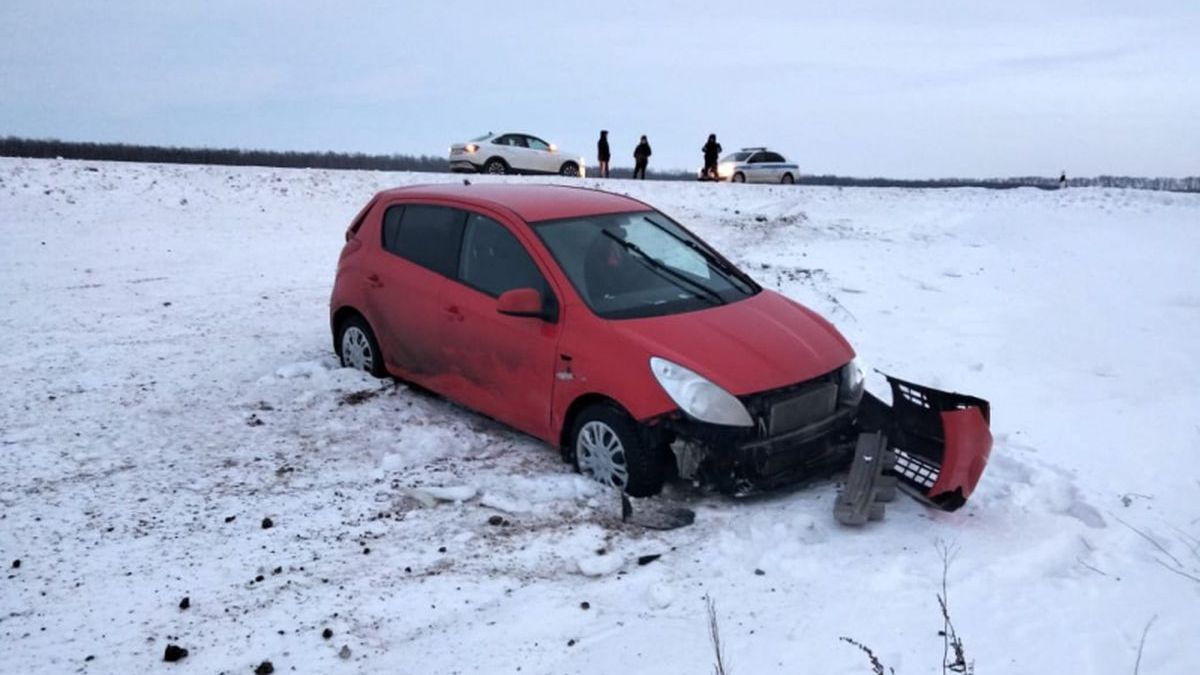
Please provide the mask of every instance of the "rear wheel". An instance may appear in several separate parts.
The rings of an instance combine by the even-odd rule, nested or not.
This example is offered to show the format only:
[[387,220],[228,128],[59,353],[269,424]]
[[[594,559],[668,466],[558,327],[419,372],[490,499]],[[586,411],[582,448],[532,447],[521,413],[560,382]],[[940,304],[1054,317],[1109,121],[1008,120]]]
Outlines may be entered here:
[[340,325],[338,341],[340,361],[343,367],[352,368],[365,371],[377,377],[385,377],[387,373],[383,363],[383,357],[371,328],[361,316],[353,315],[344,320]]
[[790,173],[785,173],[781,179],[781,183],[789,185],[794,183],[794,176]]
[[506,163],[501,158],[491,158],[483,165],[484,173],[490,174],[501,175],[508,173],[509,169]]
[[615,487],[634,497],[651,496],[661,491],[664,479],[662,463],[655,448],[647,446],[638,430],[636,422],[624,411],[612,404],[595,404],[584,409],[576,418],[571,436],[577,469],[583,474],[603,484]]
[[739,183],[745,183],[745,175],[741,172],[736,172],[732,177],[732,182]]

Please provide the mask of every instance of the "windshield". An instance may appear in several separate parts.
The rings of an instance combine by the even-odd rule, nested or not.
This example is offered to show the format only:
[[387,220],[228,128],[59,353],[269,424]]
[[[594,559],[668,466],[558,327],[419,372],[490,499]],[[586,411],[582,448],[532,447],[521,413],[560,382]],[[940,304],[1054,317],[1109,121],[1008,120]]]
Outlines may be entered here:
[[486,140],[490,138],[494,135],[492,132],[487,132],[489,133],[470,139],[469,143],[470,142],[478,142]]
[[728,155],[721,160],[723,162],[740,162],[745,160],[753,153],[749,152],[736,152]]
[[605,319],[637,318],[682,313],[737,301],[755,294],[760,290],[754,282],[723,260],[709,248],[663,214],[654,210],[532,223],[534,230],[545,244],[576,290],[594,313]]

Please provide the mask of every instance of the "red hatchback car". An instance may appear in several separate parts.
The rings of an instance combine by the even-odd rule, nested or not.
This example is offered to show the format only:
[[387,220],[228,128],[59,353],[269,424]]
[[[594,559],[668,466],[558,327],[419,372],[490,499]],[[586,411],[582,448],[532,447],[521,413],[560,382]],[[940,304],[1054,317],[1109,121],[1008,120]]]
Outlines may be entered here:
[[734,494],[794,481],[849,464],[859,432],[883,431],[899,457],[894,472],[934,504],[956,509],[975,487],[991,446],[987,402],[892,380],[895,408],[866,393],[853,348],[831,324],[800,304],[762,287],[678,223],[639,200],[591,189],[543,185],[454,185],[411,186],[381,192],[367,204],[347,231],[331,299],[332,343],[343,365],[408,380],[558,447],[581,472],[635,496],[652,495],[674,476],[707,483]]

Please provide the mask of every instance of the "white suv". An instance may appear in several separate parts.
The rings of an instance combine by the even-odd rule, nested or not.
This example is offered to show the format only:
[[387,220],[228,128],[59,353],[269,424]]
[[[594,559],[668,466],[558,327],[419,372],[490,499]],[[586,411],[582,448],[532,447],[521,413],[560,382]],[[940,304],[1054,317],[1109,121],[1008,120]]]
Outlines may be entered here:
[[505,133],[497,134],[489,133],[464,143],[455,144],[450,147],[449,162],[451,171],[464,171],[497,174],[517,173],[554,174],[583,177],[586,173],[583,157],[559,151],[556,146],[532,135],[521,133]]

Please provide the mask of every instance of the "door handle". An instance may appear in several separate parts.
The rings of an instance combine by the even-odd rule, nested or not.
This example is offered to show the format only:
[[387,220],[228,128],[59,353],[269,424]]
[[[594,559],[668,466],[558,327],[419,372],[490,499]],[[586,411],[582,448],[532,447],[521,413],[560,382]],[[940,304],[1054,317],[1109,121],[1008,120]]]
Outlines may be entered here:
[[368,285],[374,288],[382,288],[384,284],[382,282],[381,278],[376,274],[371,274],[367,276]]
[[458,307],[455,305],[448,305],[443,307],[443,311],[446,312],[448,320],[461,322],[465,318]]

